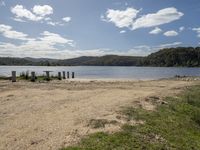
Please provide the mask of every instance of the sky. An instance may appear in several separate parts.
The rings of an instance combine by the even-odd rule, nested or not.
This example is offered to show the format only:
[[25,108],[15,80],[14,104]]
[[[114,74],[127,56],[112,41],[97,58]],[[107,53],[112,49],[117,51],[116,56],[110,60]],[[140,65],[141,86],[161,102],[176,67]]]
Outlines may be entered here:
[[113,54],[116,55],[141,56],[146,56],[163,48],[187,46],[199,47],[200,41],[200,0],[0,0],[0,57],[23,57],[46,58],[51,58],[64,59],[82,56],[100,56]]

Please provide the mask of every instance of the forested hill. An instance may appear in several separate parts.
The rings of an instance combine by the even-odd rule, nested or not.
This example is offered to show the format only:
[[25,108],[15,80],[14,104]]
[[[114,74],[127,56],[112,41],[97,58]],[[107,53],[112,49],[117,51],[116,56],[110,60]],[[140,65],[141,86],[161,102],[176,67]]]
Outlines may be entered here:
[[86,56],[70,59],[60,60],[56,59],[40,58],[39,59],[33,58],[20,58],[4,57],[0,57],[0,65],[23,65],[50,66],[102,66],[161,66],[170,67],[177,66],[196,67],[200,67],[200,47],[192,48],[194,47],[180,47],[176,48],[169,48],[163,49],[157,52],[153,53],[146,57],[124,56],[110,55],[98,57],[94,57]]
[[168,67],[175,66],[182,66],[195,67],[200,66],[200,47],[192,48],[194,47],[186,47],[188,48],[183,47],[180,47],[176,48],[170,48],[161,50],[155,53],[153,53],[143,59],[143,61],[141,64],[141,65],[148,66],[164,66]]

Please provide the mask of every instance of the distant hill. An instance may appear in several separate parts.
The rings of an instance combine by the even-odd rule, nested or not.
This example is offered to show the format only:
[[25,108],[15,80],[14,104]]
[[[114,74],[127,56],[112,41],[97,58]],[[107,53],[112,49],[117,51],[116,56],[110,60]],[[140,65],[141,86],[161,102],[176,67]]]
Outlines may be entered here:
[[70,59],[61,60],[57,61],[58,66],[59,65],[66,66],[76,66],[85,65],[87,61],[88,62],[93,61],[97,59],[98,59],[98,57],[84,56],[81,57]]
[[58,59],[54,59],[44,58],[36,58],[26,57],[23,59],[25,59],[32,62],[46,62],[44,61],[54,62],[58,61]]
[[0,57],[0,65],[30,65],[34,62],[24,59],[26,58],[20,58],[6,57]]
[[107,56],[97,57],[81,57],[72,59],[62,60],[58,61],[58,64],[61,65],[76,65],[93,66],[132,66],[139,65],[138,62],[143,58],[141,57],[125,56],[109,55],[105,55]]
[[178,66],[195,67],[199,67],[200,65],[200,47],[192,48],[194,47],[179,47],[175,48],[169,48],[163,49],[157,52],[153,53],[146,57],[125,56],[109,55],[98,57],[86,56],[78,57],[78,58],[59,60],[60,59],[38,58],[32,58],[28,57],[24,58],[0,57],[0,65],[23,65],[50,66],[162,66],[169,67]]
[[142,64],[140,65],[149,66],[164,66],[168,67],[177,66],[197,67],[198,66],[199,68],[200,64],[200,47],[192,48],[194,47],[178,47],[176,48],[171,48],[163,49],[155,53],[150,54],[150,55],[145,58],[144,59]]

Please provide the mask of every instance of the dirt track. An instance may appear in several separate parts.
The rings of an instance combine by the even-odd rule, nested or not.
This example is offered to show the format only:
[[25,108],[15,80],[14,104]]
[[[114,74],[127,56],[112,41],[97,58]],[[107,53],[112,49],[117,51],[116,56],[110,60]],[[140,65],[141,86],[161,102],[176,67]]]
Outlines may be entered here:
[[7,81],[0,81],[0,149],[5,150],[18,150],[35,149],[39,150],[58,149],[64,146],[67,146],[74,143],[83,136],[96,131],[105,131],[112,132],[120,129],[120,124],[116,125],[108,125],[104,128],[98,129],[93,129],[87,125],[91,119],[100,119],[115,120],[122,123],[123,122],[117,119],[117,111],[121,109],[121,106],[127,106],[134,105],[136,102],[141,104],[145,109],[152,110],[154,106],[146,102],[144,98],[151,96],[156,96],[161,98],[170,95],[176,94],[181,91],[185,87],[197,83],[197,81],[159,80],[161,81],[128,81],[130,82],[120,81],[65,81],[46,83],[37,83],[23,82],[11,83]]

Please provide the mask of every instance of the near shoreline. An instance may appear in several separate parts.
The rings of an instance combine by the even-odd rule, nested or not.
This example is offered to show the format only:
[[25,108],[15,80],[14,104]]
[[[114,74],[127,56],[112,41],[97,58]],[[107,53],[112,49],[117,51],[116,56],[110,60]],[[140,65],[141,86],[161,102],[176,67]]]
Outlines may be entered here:
[[[80,141],[80,139],[89,134],[101,131],[103,132],[114,133],[121,130],[121,127],[126,124],[126,120],[119,112],[124,108],[130,106],[136,107],[139,106],[150,112],[155,110],[155,105],[147,99],[156,98],[160,103],[165,103],[164,98],[168,96],[175,96],[189,87],[200,83],[199,78],[178,78],[176,79],[168,79],[148,81],[83,81],[57,81],[57,80],[46,83],[47,82],[35,82],[35,83],[23,81],[14,83],[2,80],[0,82],[0,136],[0,149],[19,149],[23,150],[28,149],[32,149],[36,150],[41,149],[57,149],[75,144]],[[144,122],[131,121],[132,124],[140,124]],[[100,120],[100,128],[96,128],[98,124]]]

